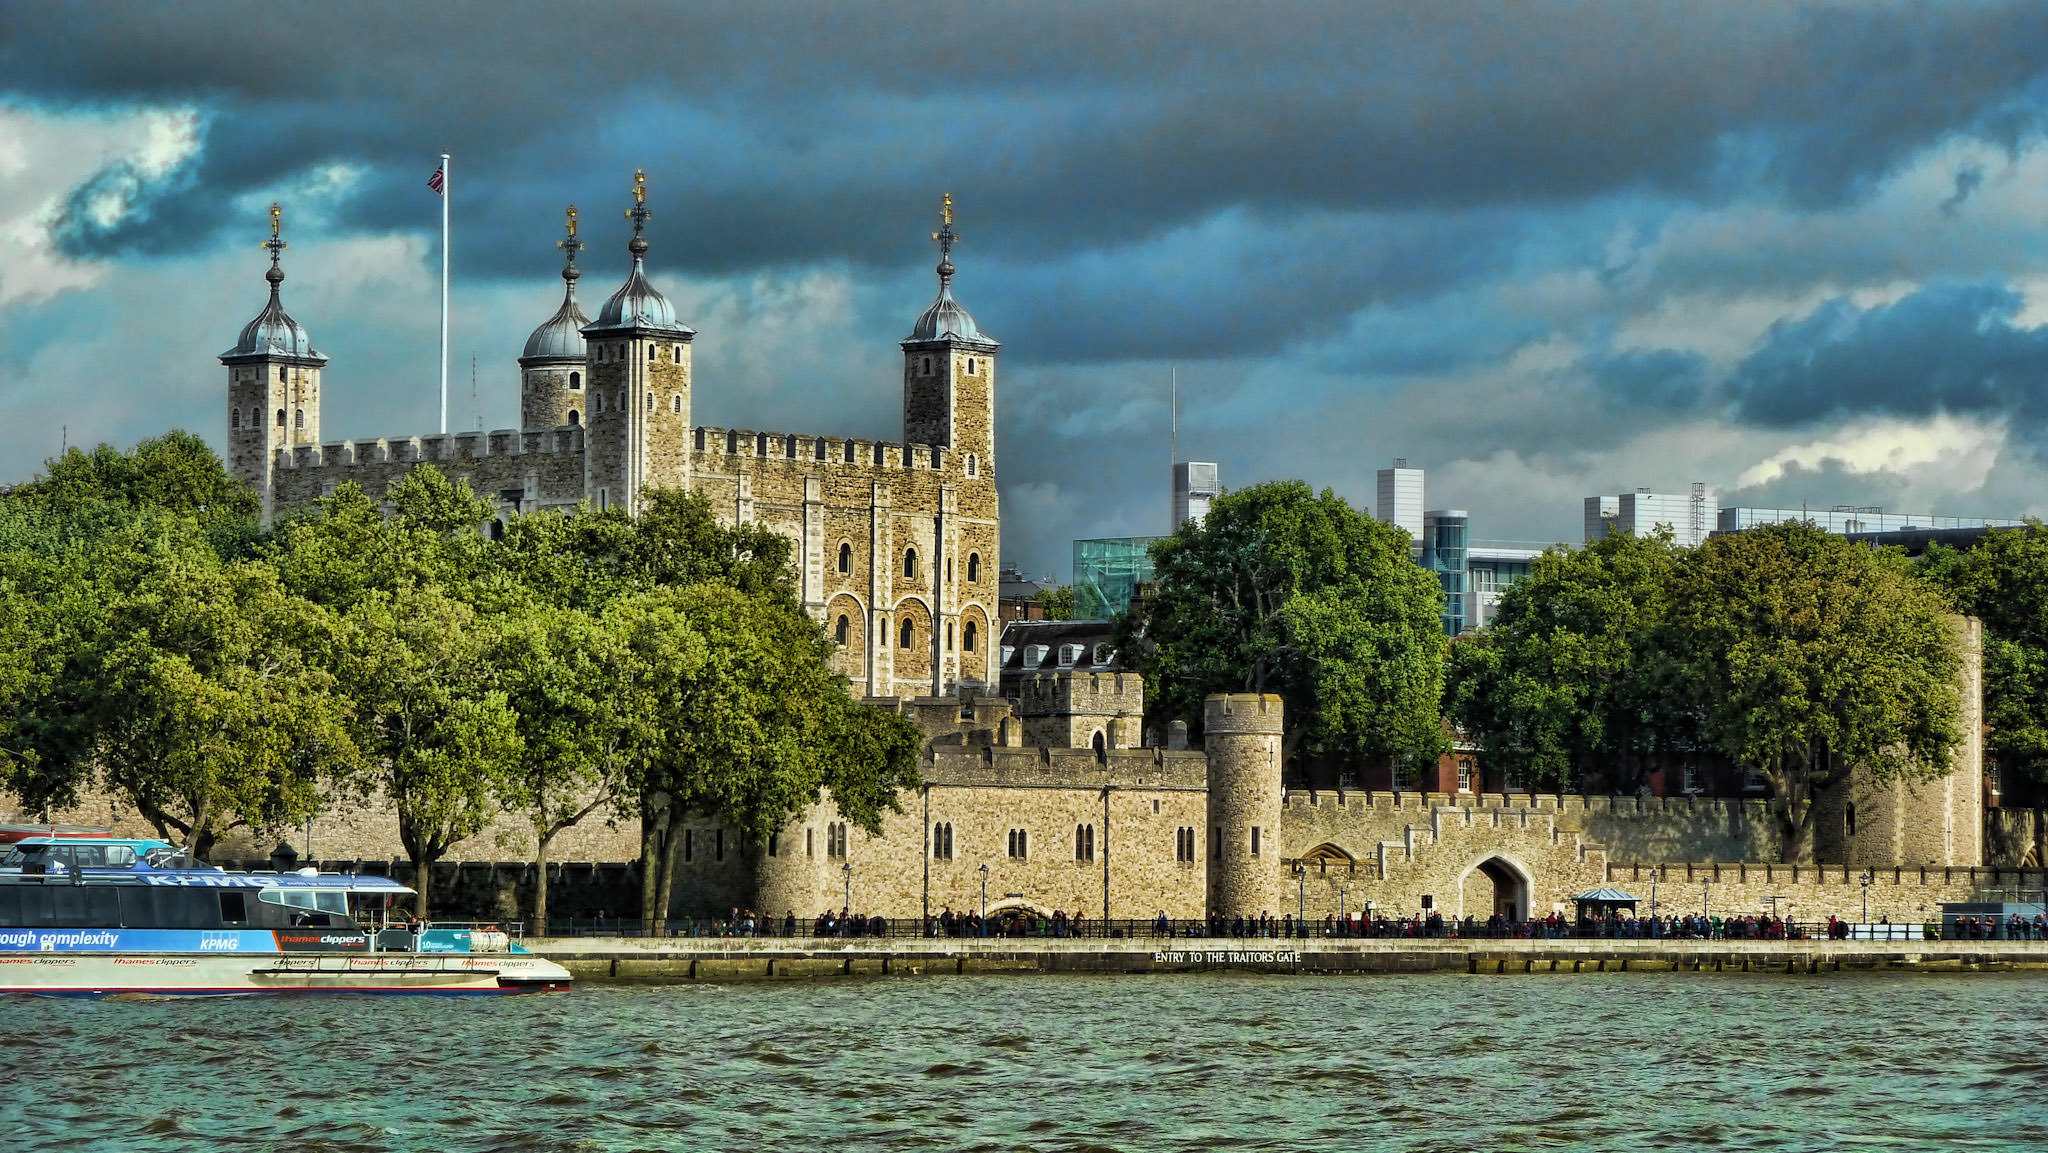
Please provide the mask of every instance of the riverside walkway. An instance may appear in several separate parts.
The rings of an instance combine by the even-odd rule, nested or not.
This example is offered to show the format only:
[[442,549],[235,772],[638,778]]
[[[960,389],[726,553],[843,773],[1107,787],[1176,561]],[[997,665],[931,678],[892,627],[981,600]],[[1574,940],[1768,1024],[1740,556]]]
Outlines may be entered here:
[[1521,939],[1128,938],[1118,939],[962,938],[914,939],[812,938],[578,938],[528,939],[526,948],[562,965],[583,981],[651,983],[872,975],[1002,972],[1121,973],[1237,970],[1270,973],[1381,973],[1444,972],[1483,974],[1616,972],[1694,972],[1808,974],[1861,971],[1954,972],[2048,970],[2048,941],[1843,941],[1839,940]]

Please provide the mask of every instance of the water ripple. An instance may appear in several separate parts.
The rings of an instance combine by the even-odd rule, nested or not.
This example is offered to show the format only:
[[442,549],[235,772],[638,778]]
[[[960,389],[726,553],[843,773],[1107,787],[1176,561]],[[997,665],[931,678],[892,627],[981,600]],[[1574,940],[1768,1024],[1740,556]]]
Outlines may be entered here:
[[947,976],[759,985],[584,988],[567,995],[469,1001],[268,999],[203,1002],[0,1000],[0,1112],[15,1151],[291,1151],[399,1150],[630,1153],[640,1150],[788,1148],[1081,1151],[1220,1150],[1672,1150],[2003,1149],[2048,1146],[2048,1065],[2039,1046],[2041,980],[2036,976],[1748,978],[1615,974],[1523,979],[1431,975],[1317,979],[1215,975],[1156,977]]

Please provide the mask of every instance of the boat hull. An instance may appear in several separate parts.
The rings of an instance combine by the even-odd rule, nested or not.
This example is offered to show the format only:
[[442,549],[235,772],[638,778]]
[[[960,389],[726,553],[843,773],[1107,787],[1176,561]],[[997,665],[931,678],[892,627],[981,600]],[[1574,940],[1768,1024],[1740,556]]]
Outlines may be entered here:
[[527,954],[243,954],[43,952],[28,956],[0,956],[0,993],[71,997],[144,996],[169,997],[208,997],[292,993],[496,995],[568,988],[573,978],[555,963]]

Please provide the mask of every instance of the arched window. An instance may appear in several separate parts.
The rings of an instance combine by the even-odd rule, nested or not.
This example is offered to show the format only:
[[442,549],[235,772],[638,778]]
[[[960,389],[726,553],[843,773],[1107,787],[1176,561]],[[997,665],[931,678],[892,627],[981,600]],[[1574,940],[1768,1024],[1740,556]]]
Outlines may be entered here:
[[769,435],[764,432],[756,435],[755,455],[762,457],[766,457],[768,453],[768,443]]
[[295,427],[301,429],[305,428],[305,414],[303,408],[299,408],[295,410]]
[[976,652],[977,634],[977,625],[975,621],[969,620],[963,625],[962,636],[963,643],[962,647],[965,652]]
[[966,371],[968,375],[974,375],[976,371],[976,359],[971,357],[967,361],[967,366]]
[[928,356],[921,358],[920,374],[927,376],[931,375],[931,358]]
[[568,413],[568,425],[572,427],[580,426],[580,411],[571,408]]
[[729,454],[736,454],[738,451],[738,435],[737,430],[728,430],[726,438],[726,447],[725,451]]
[[569,375],[569,381],[568,386],[570,390],[580,391],[582,387],[581,377],[580,372],[571,372]]
[[681,397],[678,392],[672,395],[672,413],[681,415],[682,409]]
[[279,408],[276,413],[276,427],[283,428],[286,424],[286,410]]
[[905,550],[903,566],[903,575],[908,578],[913,578],[917,576],[917,556],[914,548]]
[[286,368],[281,366],[278,371],[278,378],[281,383],[287,381],[287,372]]
[[837,644],[844,646],[848,643],[850,634],[850,621],[848,616],[842,614],[838,617],[835,632],[835,639]]
[[1092,738],[1092,745],[1094,752],[1100,755],[1106,753],[1106,739],[1104,733],[1100,730],[1096,730]]
[[672,348],[672,358],[674,363],[680,364],[682,359],[681,353],[682,349],[682,345],[677,345]]
[[231,428],[239,429],[242,423],[240,407],[231,408]]
[[971,553],[968,559],[967,568],[967,582],[972,583],[980,581],[980,564],[978,553]]
[[798,454],[798,448],[797,437],[793,434],[786,436],[784,456],[788,459],[795,459]]
[[1094,827],[1090,825],[1080,825],[1076,828],[1075,851],[1075,860],[1080,861],[1094,861]]
[[605,408],[605,399],[602,393],[593,393],[594,406],[593,411],[600,414],[604,412]]
[[977,460],[975,454],[969,454],[966,459],[965,471],[966,475],[972,477],[978,475],[977,468]]
[[655,345],[650,344],[647,349],[647,360],[651,362],[656,359],[657,349]]
[[914,626],[912,620],[906,617],[901,623],[899,638],[899,647],[905,649],[913,648],[914,639]]
[[850,543],[843,543],[839,546],[838,557],[838,571],[842,574],[850,573],[852,561],[852,551]]

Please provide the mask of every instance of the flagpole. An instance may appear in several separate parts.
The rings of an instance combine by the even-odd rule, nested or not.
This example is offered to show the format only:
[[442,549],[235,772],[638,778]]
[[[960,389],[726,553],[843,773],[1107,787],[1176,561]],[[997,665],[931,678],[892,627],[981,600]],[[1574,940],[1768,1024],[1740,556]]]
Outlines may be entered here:
[[441,155],[442,179],[441,198],[442,206],[442,243],[440,385],[440,432],[445,435],[448,430],[448,358],[449,336],[449,201],[452,190],[449,184],[448,167],[450,156],[445,153]]

